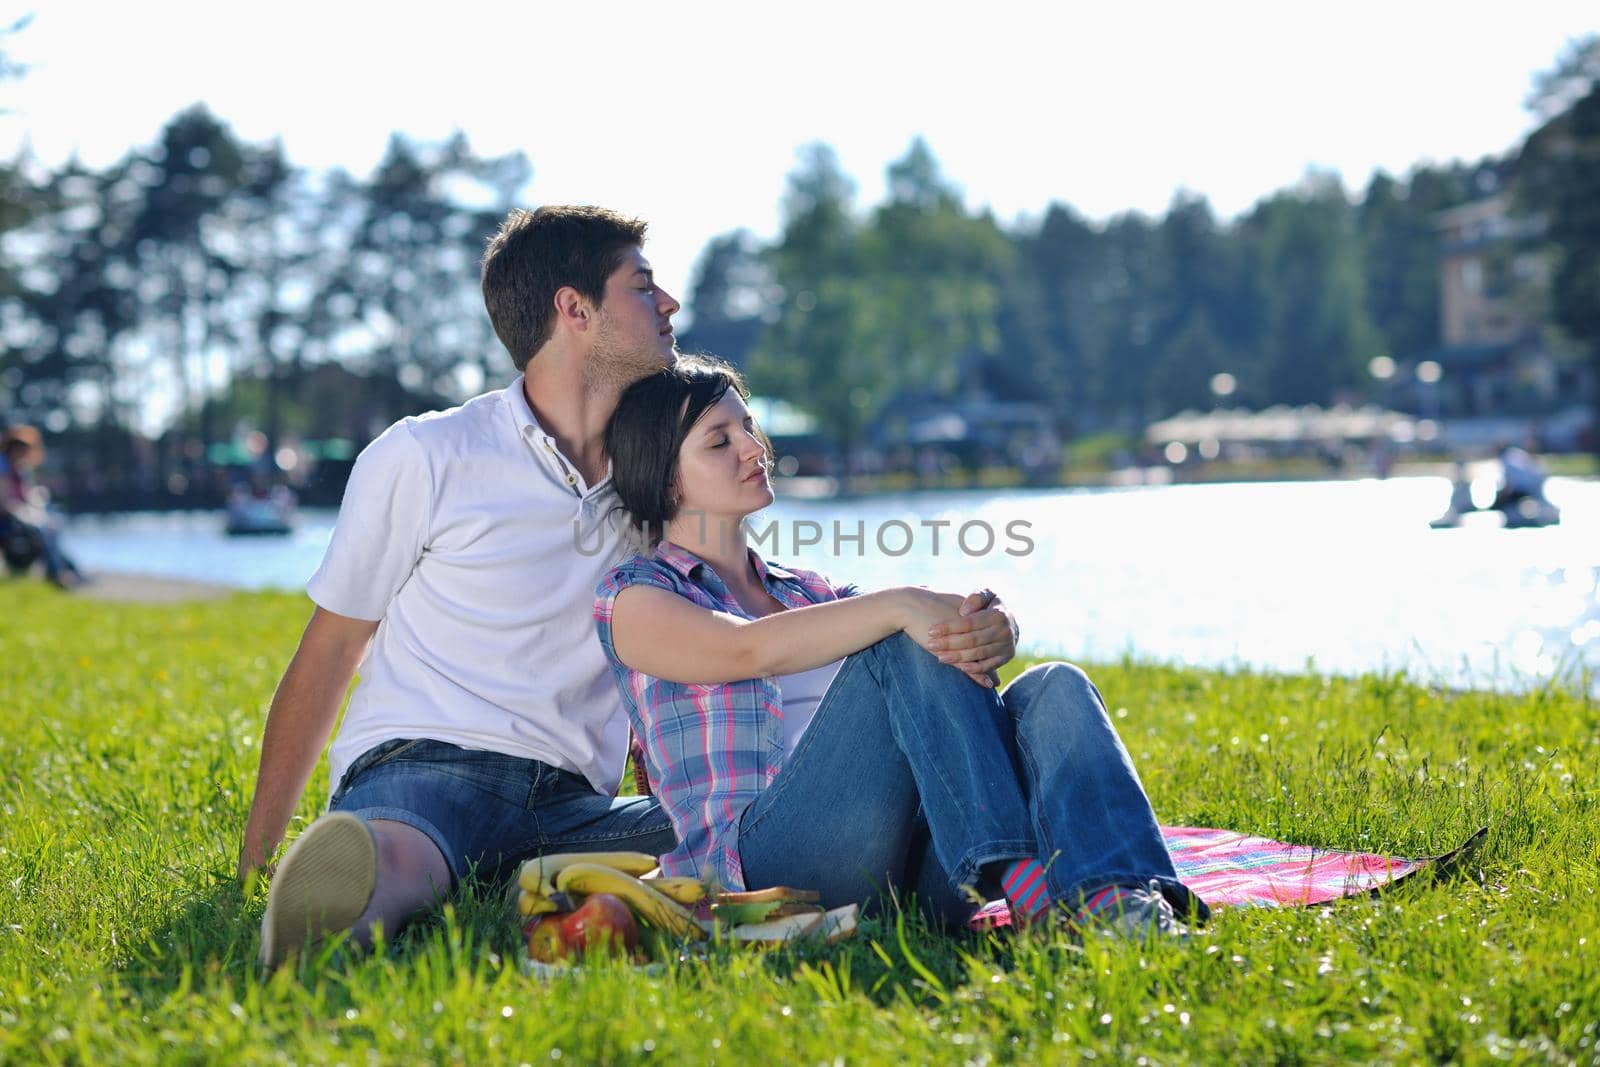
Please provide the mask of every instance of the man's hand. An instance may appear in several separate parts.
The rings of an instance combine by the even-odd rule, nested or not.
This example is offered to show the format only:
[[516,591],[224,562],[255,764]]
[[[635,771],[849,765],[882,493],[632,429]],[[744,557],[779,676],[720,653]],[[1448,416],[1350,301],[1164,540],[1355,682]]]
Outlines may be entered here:
[[275,837],[269,837],[268,832],[258,827],[258,813],[253,810],[242,837],[241,846],[236,872],[241,883],[247,887],[259,879],[270,880],[275,870],[280,849],[283,843],[284,831],[280,830]]
[[253,887],[259,882],[269,882],[275,873],[276,861],[257,864],[251,857],[241,856],[237,870],[237,878],[247,894],[253,891]]
[[929,647],[944,662],[964,671],[979,684],[992,689],[999,684],[995,669],[1013,659],[1019,634],[1016,622],[992,590],[982,589],[967,596],[960,606],[961,619],[931,627]]

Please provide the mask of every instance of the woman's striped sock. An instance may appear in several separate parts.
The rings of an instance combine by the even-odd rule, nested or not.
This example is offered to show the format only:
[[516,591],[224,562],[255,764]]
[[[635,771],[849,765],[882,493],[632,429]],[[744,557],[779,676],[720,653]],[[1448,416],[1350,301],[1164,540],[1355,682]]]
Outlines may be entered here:
[[1045,914],[1054,902],[1046,889],[1044,868],[1035,858],[1026,858],[1011,862],[1006,867],[1001,879],[1001,887],[1017,921],[1022,925],[1028,925]]

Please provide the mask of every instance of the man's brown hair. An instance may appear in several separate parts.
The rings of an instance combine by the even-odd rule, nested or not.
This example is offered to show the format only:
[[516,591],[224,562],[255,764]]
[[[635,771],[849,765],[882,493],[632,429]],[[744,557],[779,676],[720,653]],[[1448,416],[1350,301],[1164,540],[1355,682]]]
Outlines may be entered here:
[[492,326],[520,372],[551,336],[555,317],[553,298],[558,290],[569,285],[599,307],[604,295],[605,283],[629,248],[642,246],[647,223],[603,208],[588,206],[544,206],[532,211],[517,209],[509,213],[487,247],[482,261],[481,286]]

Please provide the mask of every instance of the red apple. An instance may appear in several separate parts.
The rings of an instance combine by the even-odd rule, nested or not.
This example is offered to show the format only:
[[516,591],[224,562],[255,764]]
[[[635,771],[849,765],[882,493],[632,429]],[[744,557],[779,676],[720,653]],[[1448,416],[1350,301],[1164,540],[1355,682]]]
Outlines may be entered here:
[[581,954],[591,949],[618,948],[631,952],[638,944],[638,924],[630,909],[621,899],[609,893],[596,893],[588,896],[576,910],[565,916],[550,916],[560,920],[560,931],[567,946],[575,954]]

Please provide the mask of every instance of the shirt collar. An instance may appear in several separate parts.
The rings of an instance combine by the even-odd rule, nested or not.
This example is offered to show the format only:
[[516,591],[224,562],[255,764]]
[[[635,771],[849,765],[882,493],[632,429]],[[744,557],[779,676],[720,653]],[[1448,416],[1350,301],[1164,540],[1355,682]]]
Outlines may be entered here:
[[[670,566],[685,579],[693,580],[693,572],[704,565],[704,561],[695,554],[673,543],[663,540],[657,546],[655,553],[656,557]],[[795,580],[795,576],[788,570],[766,561],[753,549],[747,549],[752,565],[765,585],[772,579],[781,580]]]
[[754,566],[758,574],[765,582],[769,577],[780,580],[796,580],[795,576],[789,571],[775,564],[764,560],[751,548],[750,555]]
[[670,542],[664,540],[659,542],[655,550],[655,556],[686,579],[692,579],[694,570],[705,564],[697,555]]
[[[551,437],[538,422],[525,391],[525,379],[519,376],[502,391],[516,434],[521,438],[531,441]],[[606,473],[595,486],[590,487],[591,492],[608,486],[612,482],[613,467],[608,457]]]
[[536,435],[544,436],[544,431],[535,418],[524,391],[524,377],[518,376],[503,392],[514,427],[519,436],[523,436],[530,427]]

